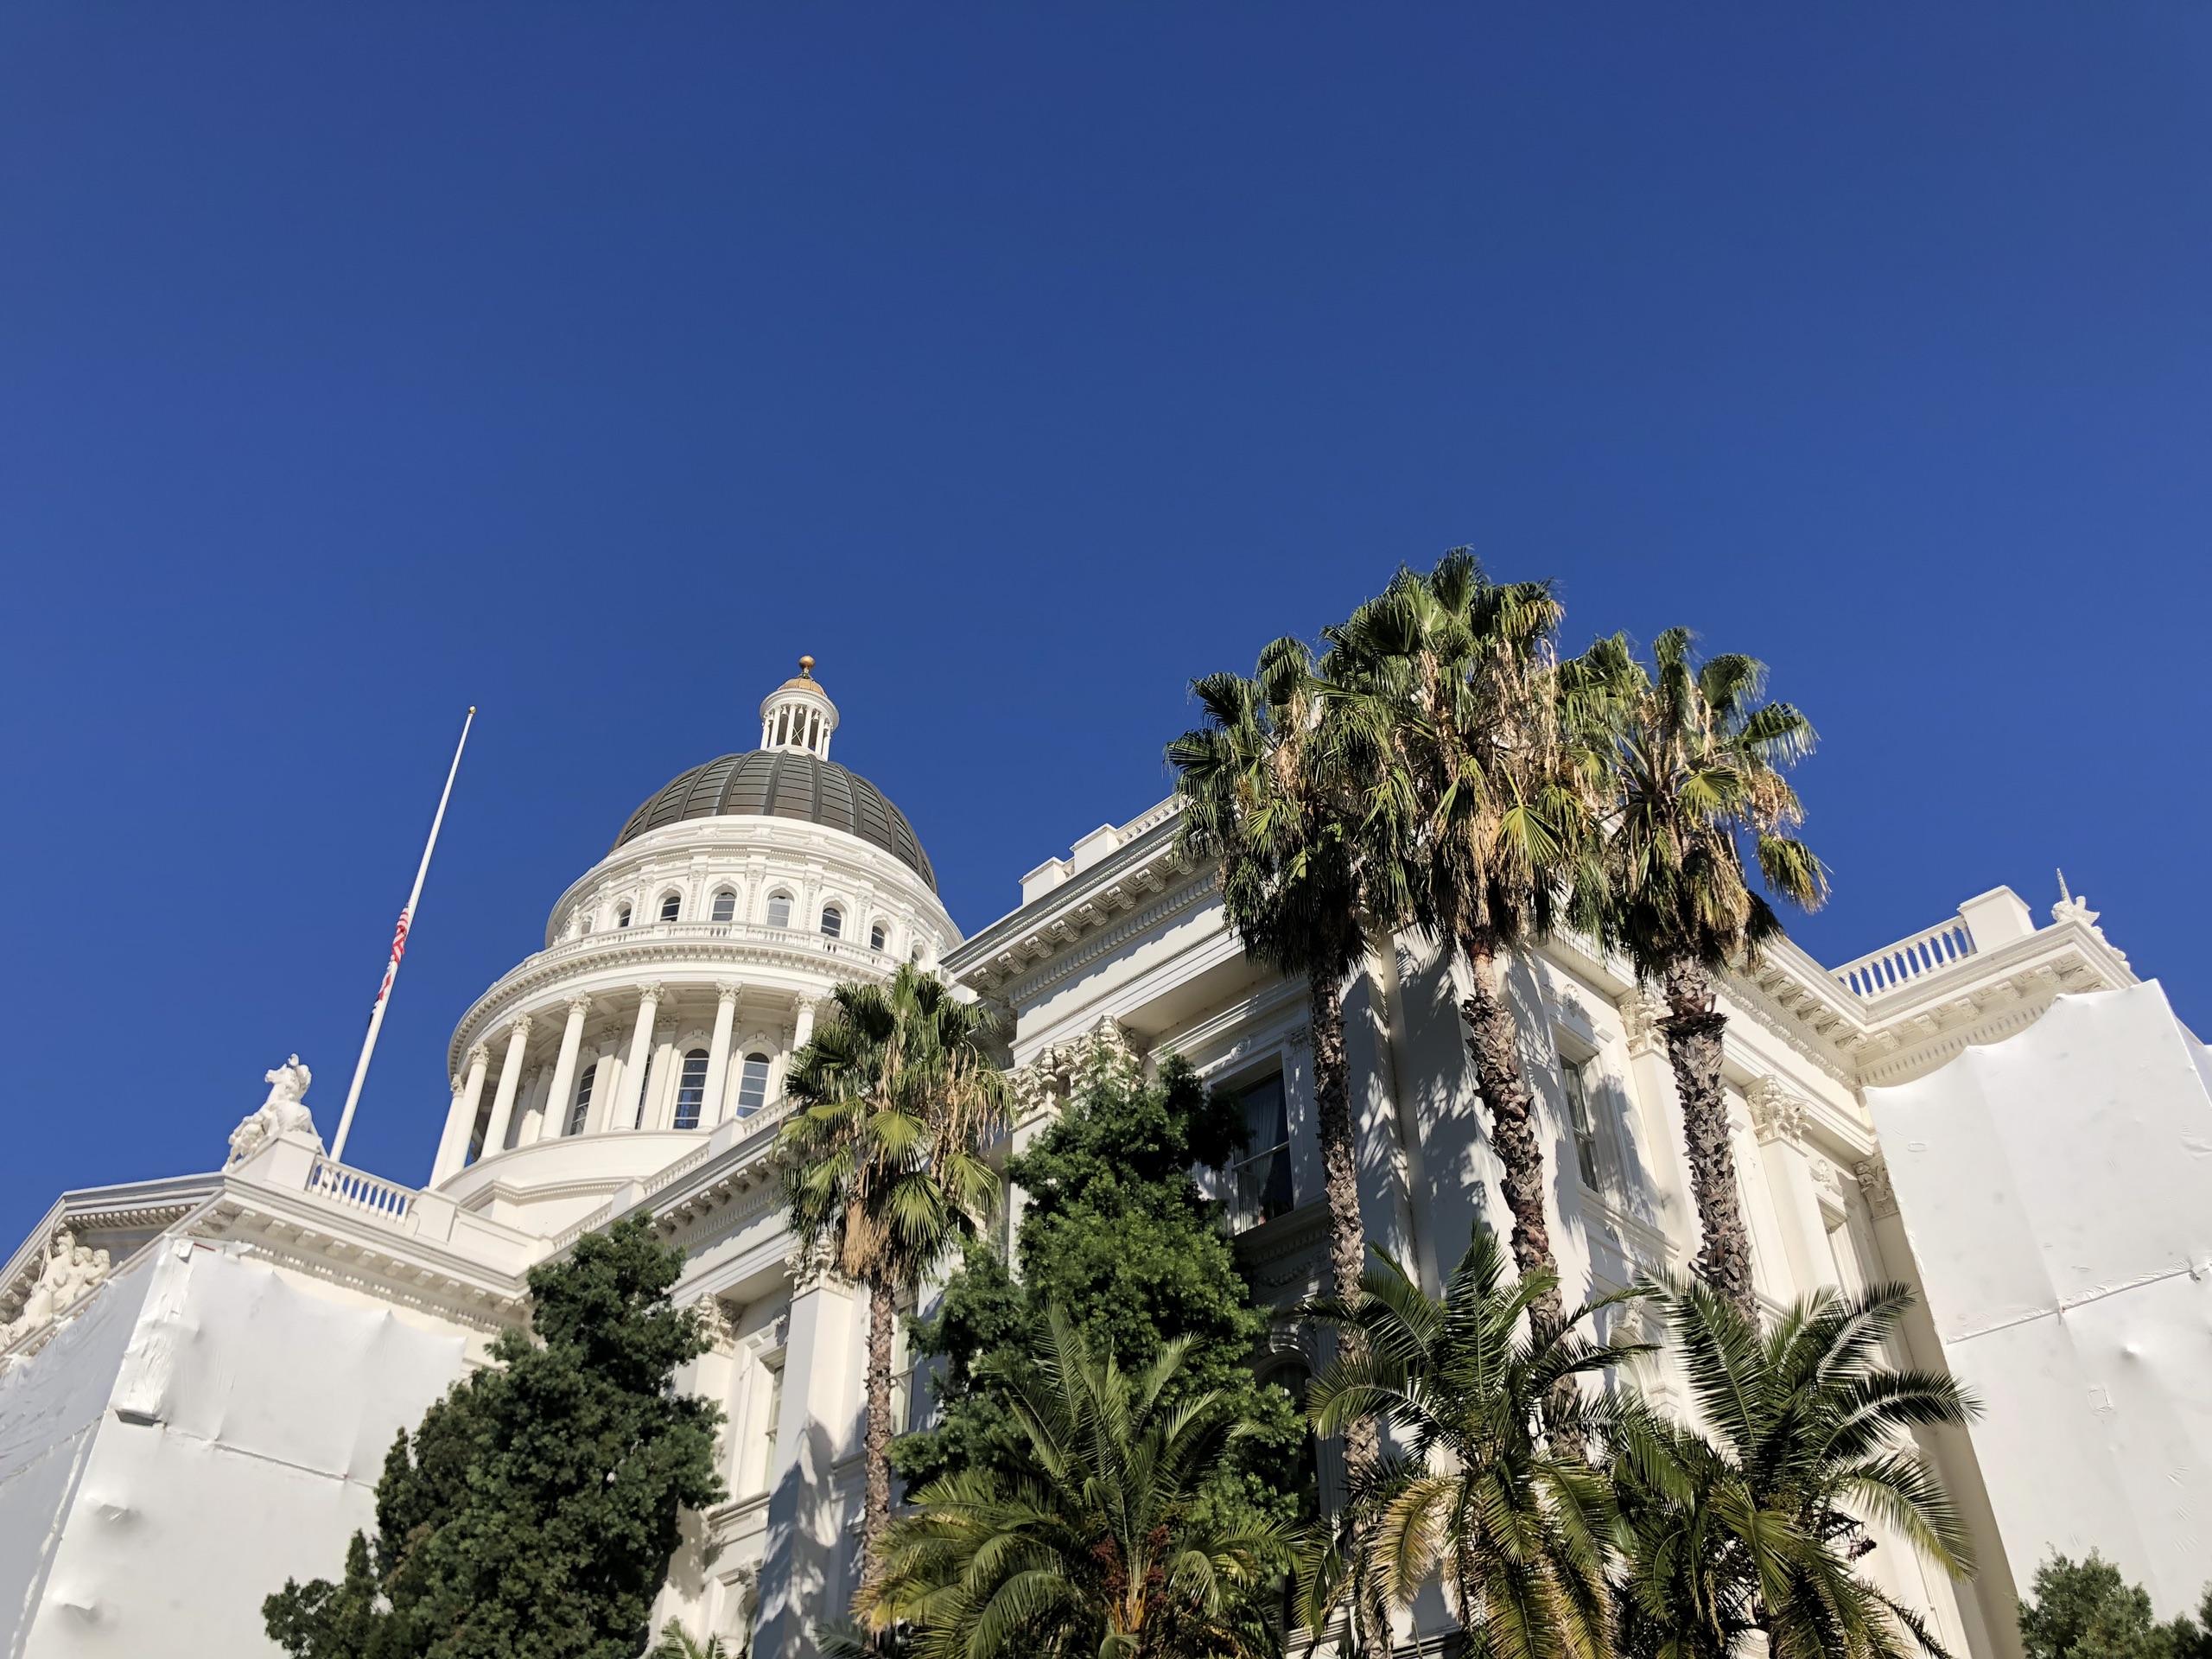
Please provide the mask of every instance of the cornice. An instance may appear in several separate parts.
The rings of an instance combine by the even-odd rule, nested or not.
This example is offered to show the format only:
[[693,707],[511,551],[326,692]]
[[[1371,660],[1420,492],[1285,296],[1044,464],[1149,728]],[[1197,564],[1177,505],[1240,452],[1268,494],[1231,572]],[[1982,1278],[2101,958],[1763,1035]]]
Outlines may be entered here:
[[1020,963],[1032,956],[1044,961],[1152,893],[1163,892],[1192,871],[1212,867],[1180,858],[1174,849],[1177,814],[1163,811],[1166,803],[1132,822],[1130,838],[1111,854],[1032,902],[1021,906],[942,957],[946,973],[984,992],[1003,985],[1021,973]]

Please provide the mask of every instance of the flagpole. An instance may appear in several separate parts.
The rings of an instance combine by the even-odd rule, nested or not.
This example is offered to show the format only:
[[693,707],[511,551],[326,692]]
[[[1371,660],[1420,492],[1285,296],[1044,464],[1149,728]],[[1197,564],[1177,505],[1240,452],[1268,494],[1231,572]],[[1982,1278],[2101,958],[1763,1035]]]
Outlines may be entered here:
[[404,954],[416,906],[418,903],[476,709],[470,706],[407,904],[400,914],[383,980],[376,997],[365,1039],[328,1157],[333,1163],[340,1162],[353,1117]]

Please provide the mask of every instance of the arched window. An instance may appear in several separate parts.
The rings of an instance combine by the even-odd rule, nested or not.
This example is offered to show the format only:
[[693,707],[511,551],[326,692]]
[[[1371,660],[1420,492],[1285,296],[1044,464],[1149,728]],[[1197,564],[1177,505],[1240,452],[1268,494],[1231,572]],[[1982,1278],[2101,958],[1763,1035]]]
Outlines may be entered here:
[[760,1052],[746,1055],[741,1064],[737,1113],[740,1117],[749,1116],[765,1104],[770,1063],[768,1056]]
[[771,896],[767,906],[767,924],[772,927],[785,928],[790,927],[792,900],[788,893],[779,893]]
[[659,918],[662,923],[672,923],[678,919],[681,908],[681,899],[678,893],[672,892],[664,896],[660,904]]
[[724,888],[714,895],[710,918],[715,923],[727,923],[734,920],[736,899],[734,893]]
[[652,1071],[654,1056],[649,1052],[642,1066],[636,1112],[633,1116],[632,1128],[641,1128],[649,1107]]
[[620,905],[617,911],[617,928],[626,929],[631,926],[632,917],[632,906],[626,903]]
[[575,1096],[564,1132],[565,1135],[573,1136],[582,1133],[587,1122],[594,1086],[597,1065],[596,1061],[584,1070],[576,1085]]
[[689,1051],[683,1057],[678,1085],[673,1128],[679,1129],[695,1129],[699,1126],[709,1057],[704,1049]]
[[841,909],[835,906],[824,907],[821,916],[820,931],[824,937],[835,938],[842,936],[842,913]]
[[872,925],[869,935],[869,945],[872,950],[880,951],[885,949],[887,937],[885,926],[880,922]]

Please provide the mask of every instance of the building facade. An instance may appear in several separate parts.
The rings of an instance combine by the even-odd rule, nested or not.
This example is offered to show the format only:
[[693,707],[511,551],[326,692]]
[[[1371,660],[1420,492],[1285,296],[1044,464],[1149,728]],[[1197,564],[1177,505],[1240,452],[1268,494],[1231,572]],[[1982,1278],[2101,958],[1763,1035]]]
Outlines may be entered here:
[[[785,1068],[835,985],[921,963],[1003,1012],[1024,1141],[1051,1120],[1090,1046],[1107,1043],[1149,1063],[1172,1051],[1244,1099],[1251,1145],[1218,1187],[1241,1255],[1265,1300],[1285,1307],[1322,1287],[1325,1217],[1303,986],[1249,962],[1225,924],[1211,870],[1177,854],[1174,803],[1091,833],[1021,878],[1020,906],[965,940],[946,912],[913,828],[874,786],[828,759],[839,715],[806,663],[762,703],[760,747],[692,768],[636,810],[606,856],[556,900],[541,948],[462,1014],[449,1047],[450,1109],[423,1185],[415,1188],[333,1164],[306,1121],[304,1068],[282,1067],[218,1173],[65,1194],[0,1274],[0,1611],[10,1659],[146,1651],[232,1656],[265,1651],[258,1601],[287,1577],[334,1573],[351,1530],[367,1524],[382,1449],[506,1326],[526,1319],[524,1274],[589,1229],[642,1211],[689,1262],[677,1298],[701,1307],[714,1344],[683,1381],[723,1407],[727,1503],[686,1524],[660,1614],[769,1656],[804,1659],[855,1586],[865,1307],[855,1289],[810,1270],[783,1224],[776,1152]],[[1909,940],[1832,969],[1786,944],[1725,988],[1727,1076],[1760,1297],[1775,1307],[1819,1287],[1920,1277],[1868,1091],[1904,1088],[2032,1028],[2060,997],[2125,991],[2137,978],[2082,901],[2062,900],[2044,923],[2000,887]],[[1619,963],[1565,937],[1524,954],[1512,985],[1548,1156],[1553,1236],[1571,1295],[1688,1264],[1698,1242],[1657,1006]],[[1457,1016],[1460,969],[1429,942],[1381,939],[1345,995],[1369,1236],[1434,1288],[1482,1217],[1504,1215]],[[2011,1599],[2035,1564],[1995,1510],[1977,1432],[1932,1436],[1929,1446],[1974,1529],[1981,1574],[1954,1586],[1888,1537],[1870,1563],[1961,1654],[2016,1654]],[[215,1503],[270,1516],[243,1553],[209,1533]],[[1952,1338],[1923,1306],[1899,1358],[1942,1366]],[[1292,1384],[1315,1363],[1289,1327],[1254,1364]],[[1402,1636],[1427,1650],[1449,1635],[1440,1602],[1419,1605]],[[927,1409],[927,1389],[902,1377],[901,1408]]]

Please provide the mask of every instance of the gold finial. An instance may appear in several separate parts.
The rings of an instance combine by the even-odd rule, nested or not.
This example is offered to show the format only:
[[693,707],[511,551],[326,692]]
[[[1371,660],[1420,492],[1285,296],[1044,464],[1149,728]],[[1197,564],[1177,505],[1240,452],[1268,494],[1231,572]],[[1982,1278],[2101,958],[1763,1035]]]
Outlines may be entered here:
[[811,673],[816,660],[810,655],[803,655],[798,660],[802,678],[811,678]]

